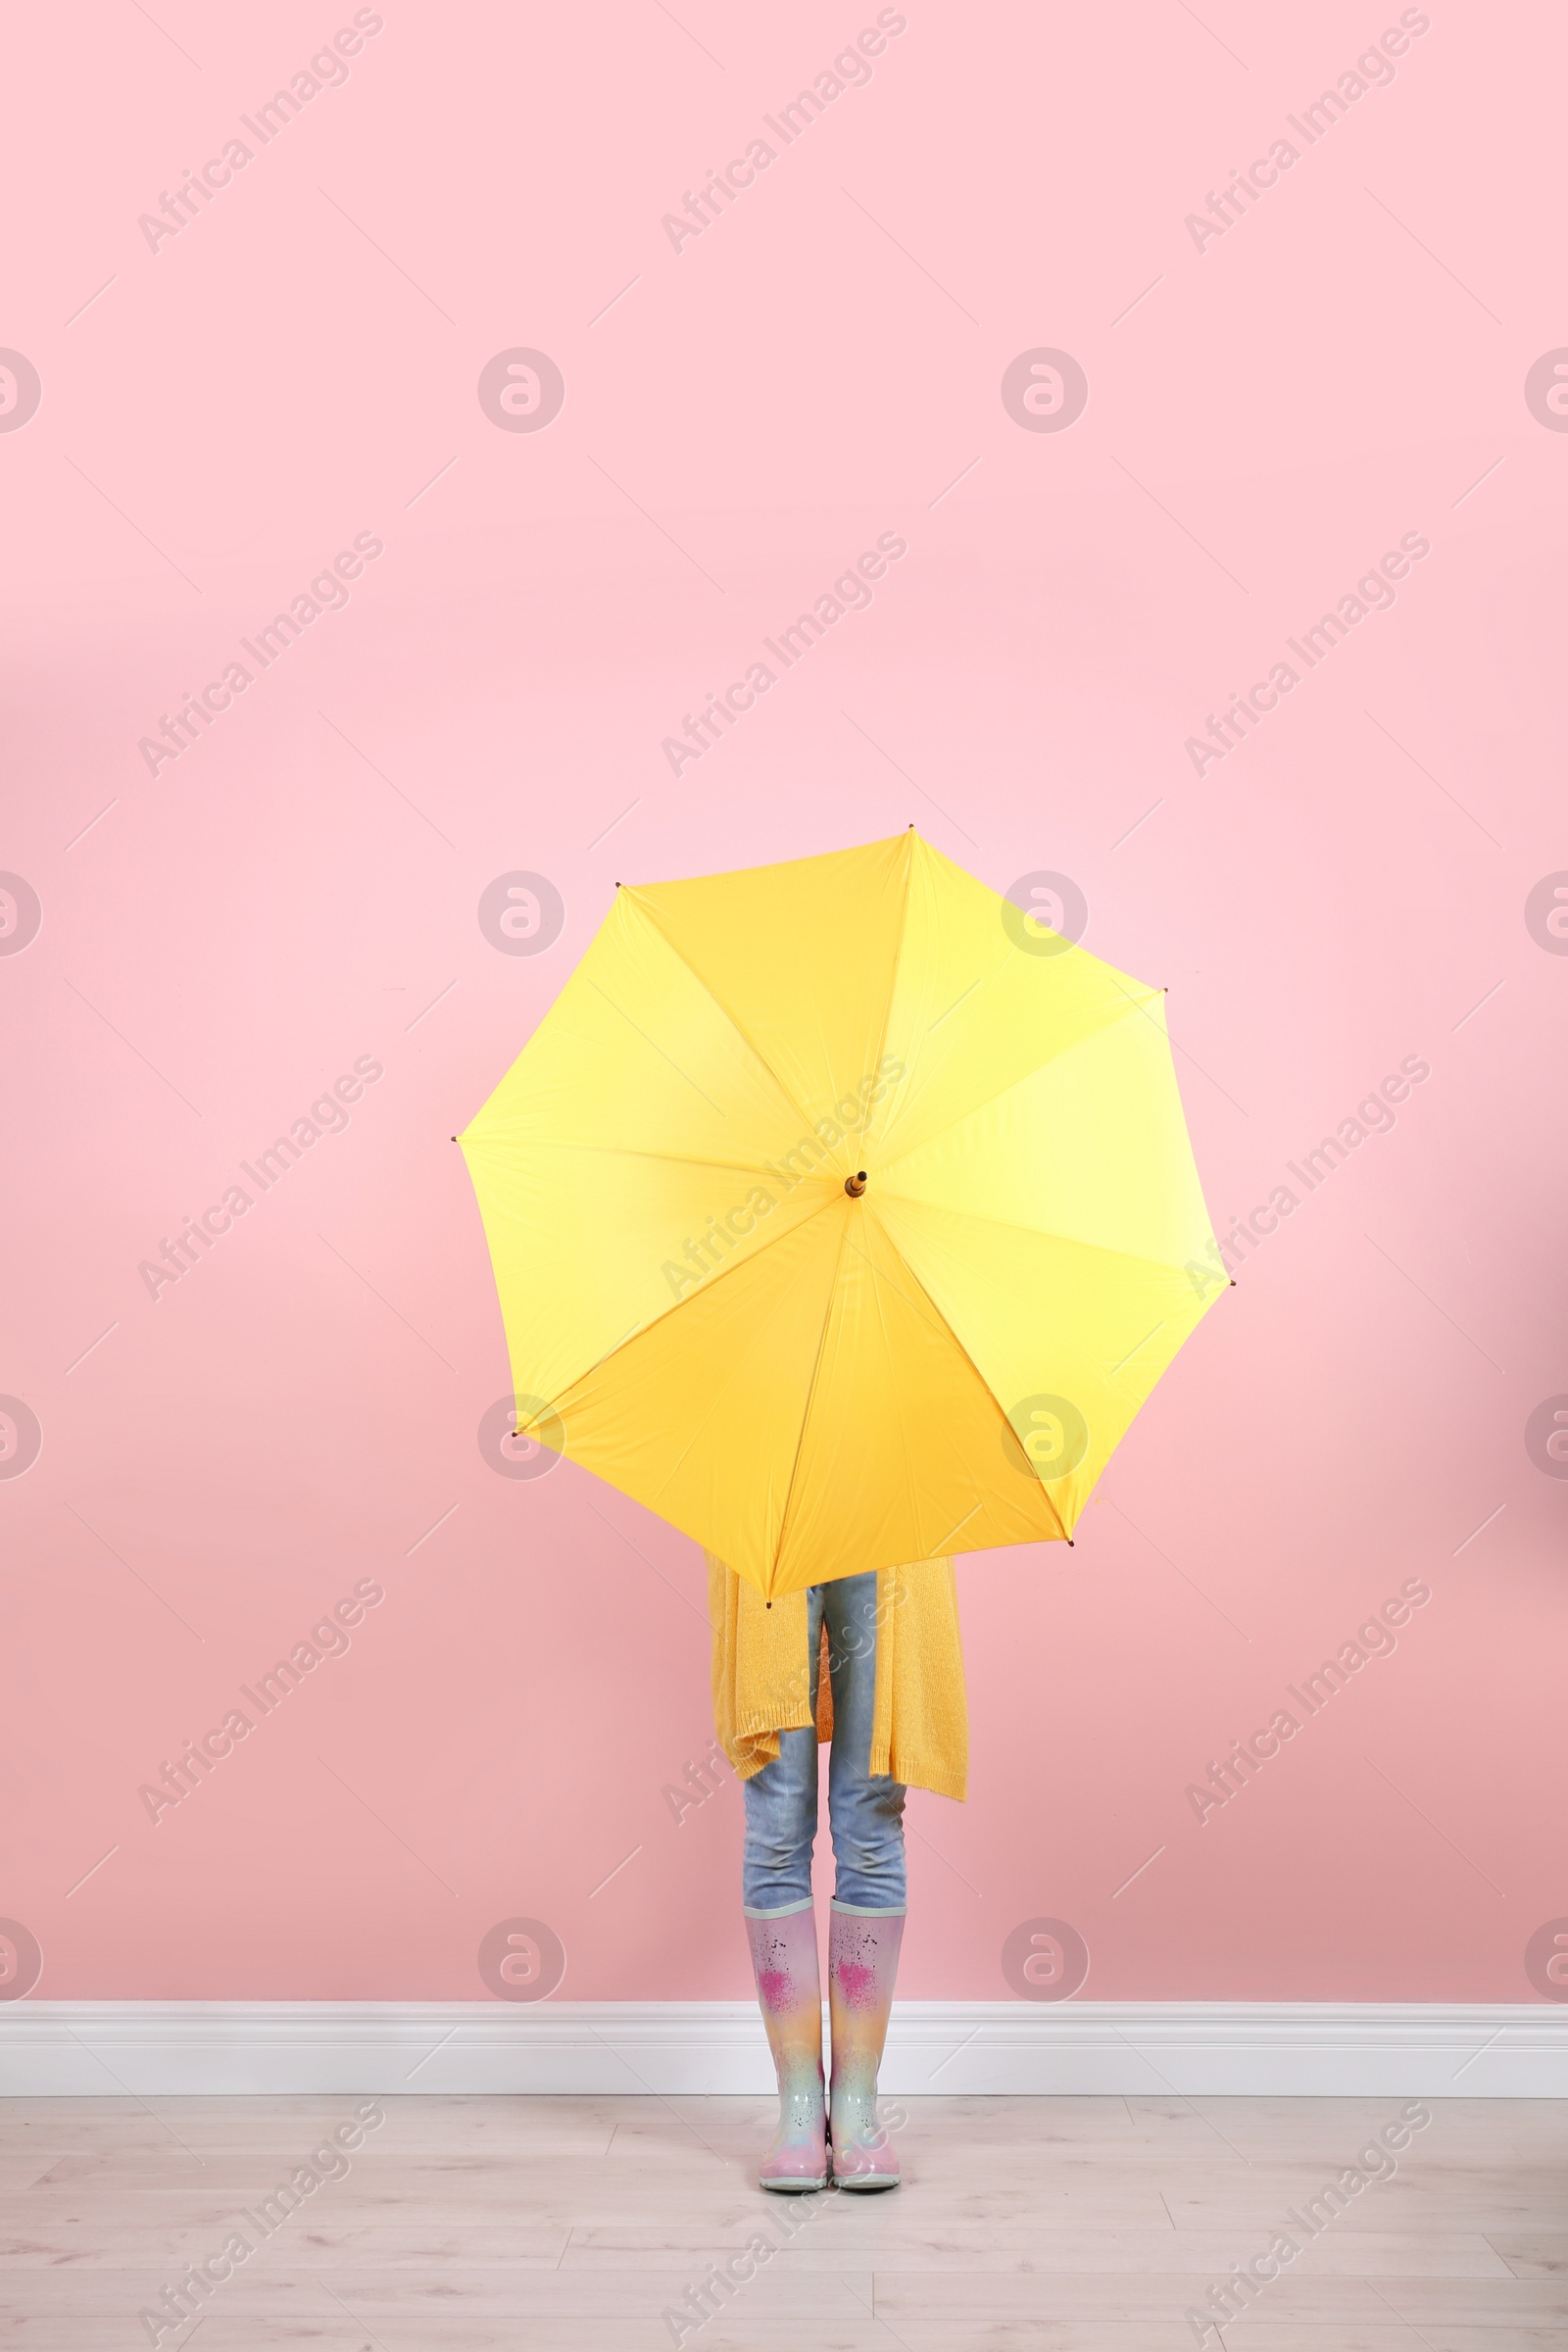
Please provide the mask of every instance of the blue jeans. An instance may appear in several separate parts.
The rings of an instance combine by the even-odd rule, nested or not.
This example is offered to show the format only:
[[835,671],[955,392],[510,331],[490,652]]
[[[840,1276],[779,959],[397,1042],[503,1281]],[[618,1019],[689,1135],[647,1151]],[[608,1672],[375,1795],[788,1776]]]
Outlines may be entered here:
[[[874,1709],[877,1576],[871,1572],[808,1589],[809,1691],[814,1716],[822,1625],[826,1620],[834,1718],[829,1773],[830,1827],[836,1866],[835,1903],[842,1909],[872,1912],[904,1911],[906,1897],[903,1813],[906,1788],[888,1775],[871,1776],[868,1767]],[[807,1907],[811,1899],[811,1861],[817,1824],[818,1743],[814,1723],[779,1733],[779,1755],[744,1784],[745,1823],[742,1901],[747,1912],[775,1914]]]

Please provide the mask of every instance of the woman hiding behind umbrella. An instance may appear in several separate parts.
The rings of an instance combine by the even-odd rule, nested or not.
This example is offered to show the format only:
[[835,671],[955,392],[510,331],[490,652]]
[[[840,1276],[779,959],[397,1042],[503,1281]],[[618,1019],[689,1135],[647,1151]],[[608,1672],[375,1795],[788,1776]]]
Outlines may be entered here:
[[[759,1997],[778,2079],[780,2127],[759,2174],[762,2188],[791,2193],[817,2189],[883,2190],[899,2184],[900,2164],[877,2118],[876,2093],[906,1917],[904,1802],[910,1784],[961,1801],[966,1788],[967,1721],[955,1580],[951,1558],[940,1558],[851,1576],[764,1601],[760,1592],[709,1552],[714,1718],[720,1740],[745,1788],[743,1904]],[[818,1741],[830,1741],[829,1806],[836,1874],[828,1944],[831,2067],[824,2098],[819,1964],[810,1872],[817,1824]]]

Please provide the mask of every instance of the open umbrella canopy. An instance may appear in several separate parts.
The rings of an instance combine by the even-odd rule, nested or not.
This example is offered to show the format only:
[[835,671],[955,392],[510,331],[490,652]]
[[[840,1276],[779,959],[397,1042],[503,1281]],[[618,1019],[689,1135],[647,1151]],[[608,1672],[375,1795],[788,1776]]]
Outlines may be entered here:
[[1069,1535],[1108,1456],[1217,1288],[1193,1274],[1213,1243],[1172,1067],[1162,991],[1130,979],[964,873],[910,830],[889,841],[738,873],[620,890],[603,927],[524,1050],[461,1138],[487,1232],[510,1350],[519,1426],[645,1504],[720,1556],[769,1596],[878,1566]]

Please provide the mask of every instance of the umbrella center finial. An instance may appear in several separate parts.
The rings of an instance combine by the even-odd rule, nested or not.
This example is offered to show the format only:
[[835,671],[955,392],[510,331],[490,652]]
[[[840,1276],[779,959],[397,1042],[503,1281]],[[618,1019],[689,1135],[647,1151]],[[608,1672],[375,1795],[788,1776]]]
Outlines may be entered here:
[[844,1188],[847,1195],[857,1199],[865,1193],[866,1187],[866,1172],[862,1170],[858,1172],[855,1176],[846,1179]]

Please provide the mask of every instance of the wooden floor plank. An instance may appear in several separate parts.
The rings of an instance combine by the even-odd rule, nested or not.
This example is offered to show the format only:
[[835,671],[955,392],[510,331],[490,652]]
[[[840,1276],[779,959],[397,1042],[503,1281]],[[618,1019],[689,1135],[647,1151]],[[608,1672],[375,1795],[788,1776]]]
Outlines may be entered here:
[[[356,2114],[354,2098],[0,2101],[0,2352],[118,2352],[148,2337],[137,2318],[240,2228],[254,2251],[195,2308],[202,2352],[652,2352],[680,2339],[705,2352],[1168,2352],[1197,2341],[1189,2313],[1284,2230],[1299,2251],[1225,2329],[1233,2352],[1568,2352],[1568,2102],[1445,2101],[1396,2164],[1315,2227],[1302,2210],[1398,2112],[1400,2100],[906,2099],[896,2134],[906,2183],[890,2198],[768,2198],[755,2182],[771,2108],[760,2098],[494,2098],[407,2095],[378,2102],[380,2121],[341,2171],[263,2230],[260,2202]],[[760,2234],[768,2254],[725,2292],[714,2277]]]

